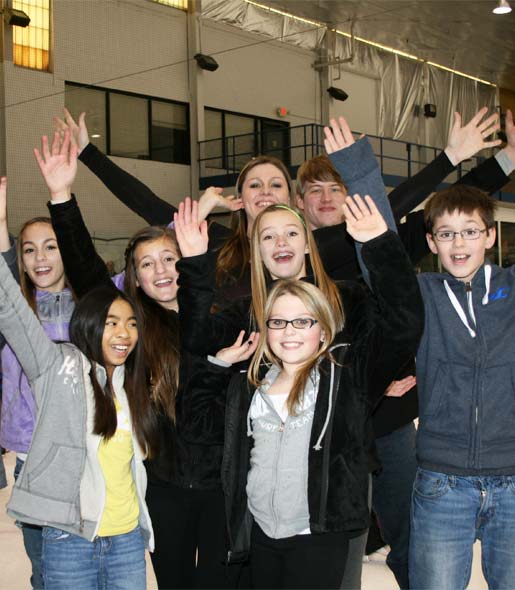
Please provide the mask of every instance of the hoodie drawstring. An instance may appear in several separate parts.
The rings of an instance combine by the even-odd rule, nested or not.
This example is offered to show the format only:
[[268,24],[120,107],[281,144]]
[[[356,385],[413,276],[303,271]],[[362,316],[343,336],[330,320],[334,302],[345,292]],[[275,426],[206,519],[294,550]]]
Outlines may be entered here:
[[[470,326],[465,312],[454,293],[451,289],[446,279],[444,283],[445,288],[450,301],[458,315],[460,319],[467,329],[472,338],[476,338],[476,331]],[[491,265],[484,265],[485,293],[482,299],[482,305],[487,305],[489,298],[491,275]],[[474,328],[476,325],[476,320],[473,308],[472,291],[467,291],[467,302],[470,315],[474,323]]]
[[[335,364],[331,361],[331,371],[329,392],[329,396],[328,407],[326,416],[322,430],[316,443],[313,448],[316,450],[321,450],[322,448],[321,444],[322,440],[326,433],[329,423],[332,411],[333,397],[334,378],[335,372]],[[339,344],[331,347],[330,352],[334,350],[339,347],[348,347],[350,344]]]

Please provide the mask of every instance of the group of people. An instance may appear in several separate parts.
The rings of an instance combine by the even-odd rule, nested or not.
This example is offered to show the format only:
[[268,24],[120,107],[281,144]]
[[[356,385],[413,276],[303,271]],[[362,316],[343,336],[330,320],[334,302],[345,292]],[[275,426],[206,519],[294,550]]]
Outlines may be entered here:
[[[511,429],[515,416],[511,308],[514,271],[490,264],[484,254],[495,242],[494,201],[490,194],[506,184],[515,166],[515,125],[510,111],[506,118],[506,146],[411,214],[462,161],[501,142],[488,139],[498,128],[497,116],[482,109],[465,125],[457,113],[446,148],[435,160],[387,195],[377,163],[366,137],[355,140],[345,119],[332,120],[325,130],[325,154],[301,164],[294,187],[286,166],[274,157],[258,156],[241,169],[234,196],[224,197],[220,189],[210,188],[196,201],[186,198],[176,209],[100,152],[89,140],[84,113],[75,121],[66,109],[51,143],[46,136],[34,154],[50,194],[49,216],[27,220],[13,241],[7,224],[7,179],[0,182],[0,311],[3,382],[0,445],[16,453],[15,486],[6,510],[18,521],[32,566],[32,587],[49,589],[146,588],[145,549],[149,549],[159,588],[360,588],[361,567],[371,508],[375,511],[384,538],[391,548],[387,561],[401,589],[458,589],[469,583],[473,541],[482,540],[484,574],[491,589],[510,589],[515,582],[515,468]],[[80,159],[120,201],[149,223],[128,241],[124,271],[113,278],[95,248],[72,190]],[[431,251],[438,255],[444,272],[415,274],[413,267]],[[206,219],[216,206],[231,210],[231,227]]]

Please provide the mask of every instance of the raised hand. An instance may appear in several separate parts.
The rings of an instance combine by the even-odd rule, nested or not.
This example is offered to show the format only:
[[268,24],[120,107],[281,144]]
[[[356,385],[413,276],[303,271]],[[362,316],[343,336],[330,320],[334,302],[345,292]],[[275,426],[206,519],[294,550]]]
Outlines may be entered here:
[[190,197],[186,197],[185,201],[180,203],[178,210],[174,215],[174,226],[178,243],[183,257],[190,257],[204,254],[208,249],[208,241],[207,220],[202,220],[199,224],[198,207],[198,201],[192,201]]
[[259,332],[251,332],[251,333],[246,341],[244,341],[245,332],[243,329],[236,340],[231,346],[218,351],[216,358],[232,365],[247,360],[255,351],[259,342]]
[[71,197],[71,187],[75,179],[77,170],[77,146],[70,139],[70,131],[66,130],[61,141],[59,132],[55,132],[52,144],[49,150],[48,137],[44,135],[41,139],[42,155],[38,149],[34,147],[34,154],[46,184],[49,190],[52,201],[57,200],[69,200]]
[[89,136],[85,121],[86,112],[82,112],[79,116],[77,124],[66,107],[63,109],[64,115],[64,120],[57,116],[53,117],[54,129],[64,137],[64,132],[68,129],[71,135],[71,141],[77,145],[79,155],[89,142]]
[[215,187],[208,187],[199,200],[199,222],[207,218],[210,213],[217,207],[219,207],[229,211],[236,211],[243,208],[243,200],[232,195],[224,197],[222,193],[224,189]]
[[505,124],[505,131],[507,139],[507,144],[504,149],[504,150],[514,165],[515,165],[515,126],[512,112],[509,108],[506,113]]
[[327,154],[331,154],[339,150],[344,149],[355,143],[355,141],[349,126],[344,117],[340,116],[337,121],[336,119],[330,119],[330,126],[325,126],[324,129],[325,136],[324,143]]
[[397,381],[393,381],[388,387],[385,392],[385,396],[390,397],[401,397],[410,390],[416,385],[416,377],[411,375]]
[[362,242],[366,242],[379,236],[387,231],[387,225],[377,207],[371,197],[367,195],[362,199],[357,193],[352,197],[347,197],[343,207],[347,231],[355,241]]
[[500,145],[500,140],[485,141],[491,134],[499,130],[499,116],[495,113],[483,120],[488,111],[487,107],[482,107],[465,126],[462,126],[462,121],[460,113],[456,112],[454,115],[454,123],[450,131],[448,142],[444,151],[453,165],[456,166],[461,162],[471,157],[481,150],[494,147]]
[[1,177],[0,180],[0,252],[7,252],[10,248],[10,244],[7,221],[7,177]]

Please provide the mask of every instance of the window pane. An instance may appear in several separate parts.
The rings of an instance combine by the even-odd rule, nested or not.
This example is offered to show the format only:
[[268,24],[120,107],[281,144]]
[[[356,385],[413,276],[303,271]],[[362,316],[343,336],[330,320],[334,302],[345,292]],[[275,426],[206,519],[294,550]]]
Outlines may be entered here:
[[[501,229],[501,253],[502,258],[501,263],[501,267],[508,267],[515,264],[515,223],[505,222],[500,223]],[[489,254],[488,256],[495,262],[498,262]]]
[[105,99],[105,91],[65,84],[65,104],[73,117],[77,121],[81,112],[86,112],[86,122],[91,143],[95,144],[102,152],[106,153],[106,122]]
[[153,160],[186,164],[190,164],[190,158],[189,135],[187,121],[187,111],[185,105],[173,104],[157,101],[152,101],[151,158]]
[[111,154],[125,157],[147,159],[149,158],[148,132],[148,103],[147,99],[123,95],[115,93],[109,93],[110,109],[110,132],[111,136],[110,151]]
[[215,168],[222,169],[223,165],[222,112],[206,109],[204,110],[205,127],[205,140],[212,140],[202,144],[203,151],[200,157],[205,160],[202,165],[208,168]]
[[254,118],[225,113],[225,136],[230,139],[226,139],[227,153],[227,167],[232,170],[238,170],[245,165],[248,160],[256,154],[255,138],[254,131]]
[[50,15],[49,0],[13,0],[12,8],[25,12],[31,18],[29,26],[24,28],[17,26],[13,26],[13,57],[15,65],[47,71],[49,68],[49,47],[50,25]]
[[169,6],[187,11],[188,7],[188,0],[154,0],[155,2]]

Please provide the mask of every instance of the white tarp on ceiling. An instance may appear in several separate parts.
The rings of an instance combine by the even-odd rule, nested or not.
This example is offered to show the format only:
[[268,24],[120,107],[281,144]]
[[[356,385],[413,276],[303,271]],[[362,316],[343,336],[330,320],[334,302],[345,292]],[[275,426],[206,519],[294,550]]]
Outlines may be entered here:
[[[430,65],[425,62],[412,60],[399,55],[383,51],[373,46],[357,41],[353,45],[348,37],[336,34],[335,44],[329,50],[333,58],[346,58],[352,55],[352,61],[345,64],[345,68],[359,74],[376,77],[379,81],[380,92],[377,117],[379,135],[439,147],[444,147],[454,111],[459,110],[466,121],[481,107],[487,105],[492,111],[497,103],[497,92],[496,88]],[[224,22],[254,33],[314,51],[314,60],[326,37],[326,28],[275,13],[240,0],[202,0],[202,17]],[[439,116],[434,119],[414,116],[415,107],[426,103],[436,104]]]

